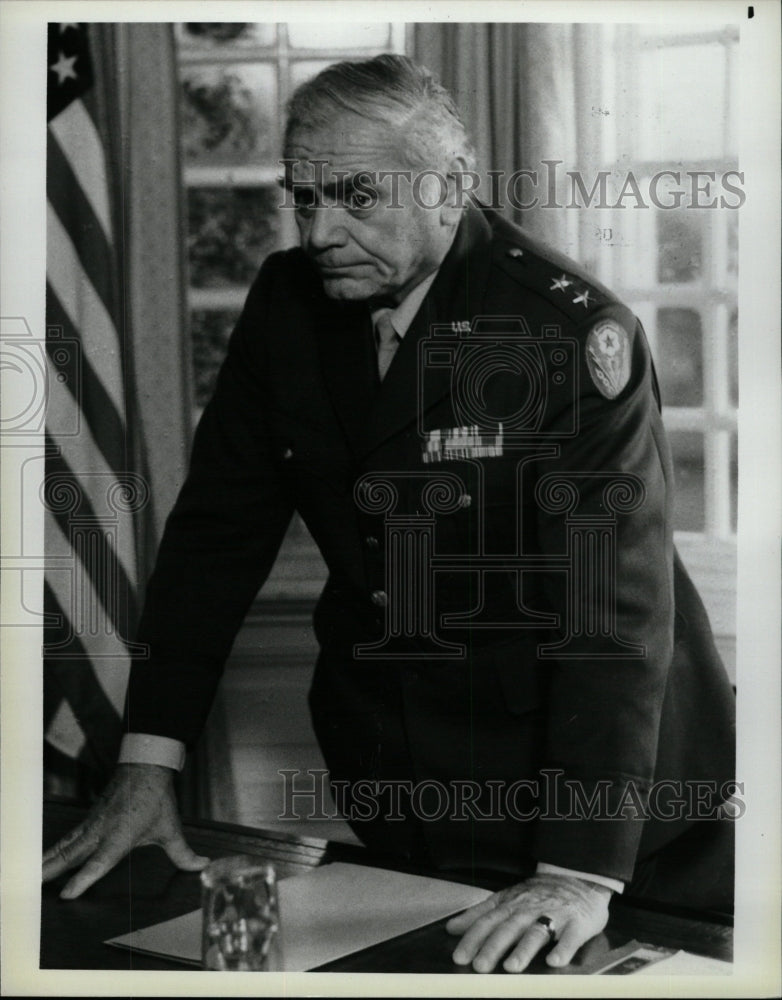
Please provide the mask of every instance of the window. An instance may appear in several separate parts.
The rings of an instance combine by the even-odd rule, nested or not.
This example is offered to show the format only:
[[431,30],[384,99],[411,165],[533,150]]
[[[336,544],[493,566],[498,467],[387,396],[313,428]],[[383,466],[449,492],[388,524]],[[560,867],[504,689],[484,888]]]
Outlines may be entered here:
[[[739,28],[668,26],[658,23],[600,27],[593,53],[597,70],[592,111],[602,122],[593,166],[609,172],[614,194],[607,207],[577,213],[581,259],[639,315],[649,338],[661,386],[663,415],[675,461],[675,542],[706,603],[719,647],[730,673],[735,671],[736,533],[738,468],[737,423],[738,308],[737,304],[738,216],[742,199],[738,157],[736,68]],[[631,172],[646,207],[640,207],[631,192],[618,209],[616,197]],[[656,198],[665,208],[657,207],[650,198],[653,182]],[[726,179],[739,194],[725,186]]]
[[[737,263],[739,195],[730,189],[739,187],[737,148],[735,63],[739,29],[689,31],[652,24],[604,28],[603,44],[613,48],[614,58],[604,61],[603,104],[609,110],[603,135],[602,168],[613,172],[614,195],[596,227],[592,216],[580,238],[592,255],[589,265],[633,308],[643,323],[655,358],[676,472],[676,531],[710,540],[731,539],[736,531],[737,438]],[[622,187],[631,173],[646,207],[640,208],[632,187]],[[616,207],[616,196],[624,189],[623,207]]]

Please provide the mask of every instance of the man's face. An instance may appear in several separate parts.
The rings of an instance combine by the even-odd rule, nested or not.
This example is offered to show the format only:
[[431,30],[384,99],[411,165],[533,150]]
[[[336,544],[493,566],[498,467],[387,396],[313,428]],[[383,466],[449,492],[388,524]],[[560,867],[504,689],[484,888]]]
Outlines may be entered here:
[[[427,178],[415,199],[410,167],[399,144],[405,140],[392,130],[347,113],[336,117],[329,129],[299,128],[291,136],[285,152],[286,159],[300,161],[292,167],[297,223],[303,248],[319,269],[327,296],[337,300],[362,300],[380,297],[398,301],[439,266],[453,238],[454,226],[441,208],[426,208],[438,202],[441,187],[435,178]],[[407,177],[397,178],[395,195],[393,178],[380,179],[380,174],[392,171],[407,171]]]

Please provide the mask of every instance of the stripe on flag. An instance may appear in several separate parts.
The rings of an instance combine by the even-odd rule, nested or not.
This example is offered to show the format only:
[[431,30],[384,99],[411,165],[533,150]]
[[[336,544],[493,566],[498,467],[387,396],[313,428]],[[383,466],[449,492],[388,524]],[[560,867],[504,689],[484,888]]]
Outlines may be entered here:
[[76,175],[78,186],[90,203],[108,241],[112,243],[112,230],[108,190],[105,180],[106,176],[105,156],[100,137],[89,114],[81,101],[76,100],[49,123],[50,135],[54,137],[62,150],[65,158]]
[[[79,333],[81,350],[97,374],[117,413],[124,417],[124,397],[117,332],[114,321],[96,291],[95,286],[82,267],[72,241],[60,221],[54,208],[47,204],[47,279],[73,326]],[[114,280],[112,276],[103,274],[107,284]]]
[[[121,714],[130,663],[127,648],[113,625],[108,605],[112,601],[110,576],[111,571],[102,559],[102,554],[96,545],[96,550],[78,554],[91,556],[90,572],[84,572],[80,566],[50,570],[48,582],[60,608],[70,608],[69,618],[71,627],[76,624],[80,645],[75,651],[70,651],[70,644],[66,643],[66,653],[61,659],[76,659],[85,651],[92,663],[100,663],[100,669],[96,671],[96,679],[117,713]],[[68,555],[70,550],[69,539],[63,535],[58,524],[47,511],[44,530],[51,534],[51,555]]]
[[[72,483],[72,489],[79,491],[73,510],[64,512],[82,518],[86,514],[102,521],[113,530],[106,534],[107,543],[115,552],[125,576],[135,584],[136,568],[132,517],[126,513],[116,512],[110,504],[110,499],[120,487],[120,481],[106,464],[100,450],[95,443],[89,424],[67,392],[55,389],[50,392],[47,419],[51,419],[52,429],[56,421],[82,417],[78,435],[59,437],[55,431],[48,436],[58,446],[59,454],[54,456],[47,467],[48,482]],[[88,468],[84,462],[85,454],[91,458]]]
[[68,756],[73,756],[74,748],[79,753],[83,749],[85,742],[84,733],[67,700],[63,697],[56,711],[47,728],[46,739],[53,747]]
[[[105,768],[104,761],[115,755],[121,729],[120,719],[96,678],[95,672],[86,651],[82,649],[81,658],[69,660],[48,659],[45,664],[44,704],[50,705],[46,730],[56,716],[60,701],[66,701],[83,735],[80,745],[75,733],[71,733],[71,750],[64,742],[66,732],[60,731],[56,749],[65,755],[73,757],[73,746],[79,746],[79,760],[99,773]],[[44,587],[44,612],[60,625],[52,626],[51,633],[55,641],[61,634],[64,640],[68,638],[67,617],[46,580]],[[78,638],[68,641],[74,650],[78,650],[80,644]],[[83,736],[90,733],[89,741]]]
[[[115,471],[121,471],[127,463],[122,445],[125,440],[125,427],[99,377],[83,354],[65,351],[49,351],[49,361],[55,374],[56,385],[78,396],[74,401],[74,413],[83,413],[87,424],[91,429],[95,442],[108,466]],[[52,289],[47,284],[46,314],[50,326],[61,329],[64,342],[78,343],[78,332],[63,309]],[[58,427],[61,431],[66,426],[58,423]]]

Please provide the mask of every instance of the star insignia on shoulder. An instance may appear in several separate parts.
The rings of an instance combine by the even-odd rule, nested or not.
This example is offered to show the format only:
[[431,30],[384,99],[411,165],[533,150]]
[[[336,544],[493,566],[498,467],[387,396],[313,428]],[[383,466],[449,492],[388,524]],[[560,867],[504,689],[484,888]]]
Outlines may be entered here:
[[562,274],[561,277],[554,279],[550,289],[551,291],[556,290],[560,290],[565,291],[573,282],[567,278],[566,274]]
[[576,296],[573,300],[573,304],[583,304],[585,308],[589,308],[589,302],[590,290],[586,288],[583,292]]

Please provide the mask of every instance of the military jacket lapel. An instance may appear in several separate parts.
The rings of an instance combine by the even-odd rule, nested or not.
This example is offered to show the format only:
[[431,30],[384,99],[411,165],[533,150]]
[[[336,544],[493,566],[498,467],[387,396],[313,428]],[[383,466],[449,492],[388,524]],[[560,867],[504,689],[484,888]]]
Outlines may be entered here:
[[356,451],[365,432],[378,389],[377,360],[372,335],[372,326],[368,307],[363,303],[339,303],[325,300],[318,321],[318,341],[321,365],[329,394],[352,450]]
[[468,322],[481,312],[491,258],[491,229],[480,211],[470,206],[466,211],[454,241],[426,298],[402,341],[392,364],[378,391],[370,419],[358,441],[359,457],[364,457],[401,429],[416,423],[423,408],[419,400],[425,399],[426,409],[450,391],[450,376],[446,369],[426,371],[426,392],[424,398],[423,373],[419,360],[422,341],[428,337],[434,323],[447,325]]

